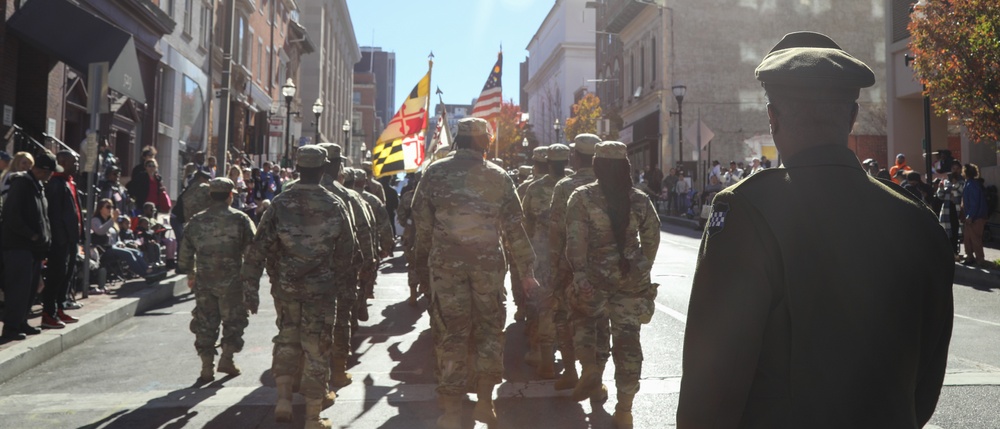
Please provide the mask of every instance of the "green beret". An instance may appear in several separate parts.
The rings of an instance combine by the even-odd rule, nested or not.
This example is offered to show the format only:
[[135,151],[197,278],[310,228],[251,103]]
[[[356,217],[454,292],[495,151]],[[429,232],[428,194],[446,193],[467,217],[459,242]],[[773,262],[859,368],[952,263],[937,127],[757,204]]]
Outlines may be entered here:
[[785,35],[763,59],[755,71],[756,78],[761,82],[770,97],[788,98],[819,101],[856,101],[860,93],[860,89],[875,85],[875,75],[866,64],[847,53],[829,37],[816,32],[797,32]]
[[532,156],[532,161],[539,161],[543,162],[547,161],[547,157],[548,147],[537,147],[533,149]]
[[464,118],[458,121],[458,129],[456,134],[456,138],[461,136],[474,137],[492,136],[492,131],[488,122],[481,118],[471,118]]
[[596,144],[602,141],[599,136],[593,134],[586,133],[582,134],[578,134],[574,139],[574,143],[570,145],[570,148],[574,149],[575,151],[585,155],[594,155]]
[[596,145],[595,158],[614,159],[624,160],[627,159],[627,146],[623,143],[615,141],[604,141]]
[[317,145],[327,151],[328,160],[333,161],[339,159],[343,159],[341,154],[342,150],[341,146],[335,143],[321,143]]
[[227,194],[231,192],[235,187],[234,183],[230,179],[226,178],[213,178],[209,183],[209,189],[210,193],[214,193]]
[[548,152],[547,156],[550,161],[568,161],[570,153],[570,149],[568,146],[561,144],[553,144],[548,147]]
[[298,149],[296,157],[297,157],[297,166],[305,168],[314,168],[323,167],[327,162],[327,151],[321,147],[316,145],[305,145]]

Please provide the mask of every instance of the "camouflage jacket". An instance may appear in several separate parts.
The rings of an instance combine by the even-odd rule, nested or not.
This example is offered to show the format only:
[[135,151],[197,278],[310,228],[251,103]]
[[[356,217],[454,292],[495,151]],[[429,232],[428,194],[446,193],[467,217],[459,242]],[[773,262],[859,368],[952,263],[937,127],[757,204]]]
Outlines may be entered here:
[[243,263],[243,256],[253,240],[256,229],[250,218],[242,212],[229,207],[223,202],[214,202],[209,208],[193,216],[186,225],[181,244],[182,250],[179,254],[177,272],[191,274],[195,279],[196,288],[222,288],[232,284],[239,276]]
[[364,190],[372,194],[379,199],[379,201],[385,204],[386,199],[383,185],[379,182],[373,179],[368,179],[365,184]]
[[586,279],[595,287],[622,287],[623,280],[645,278],[647,285],[649,273],[657,252],[660,238],[660,222],[650,199],[640,190],[632,188],[630,194],[630,220],[626,230],[625,257],[631,263],[632,271],[629,276],[623,276],[618,263],[620,259],[607,210],[607,202],[600,186],[596,182],[579,188],[571,195],[566,212],[566,254],[572,269],[575,282]]
[[513,182],[504,170],[482,159],[482,153],[467,149],[458,149],[454,156],[434,163],[426,170],[414,194],[412,205],[412,218],[416,227],[415,259],[418,270],[426,270],[429,266],[468,270],[499,271],[507,270],[501,242],[502,234],[510,245],[509,251],[522,277],[533,274],[534,253],[521,224],[522,212]]
[[402,237],[405,245],[411,245],[415,229],[412,220],[412,203],[414,192],[413,190],[408,190],[401,195],[400,200],[400,204],[396,211],[397,220],[403,228],[403,232]]
[[277,270],[280,276],[273,294],[277,297],[294,300],[317,299],[333,299],[338,293],[337,287],[356,283],[350,278],[355,271],[351,269],[355,252],[355,240],[347,214],[347,209],[339,198],[321,186],[300,183],[276,196],[271,206],[262,217],[259,230],[246,256],[241,277],[251,281],[252,288],[260,277],[266,260],[277,257]]
[[352,190],[347,188],[337,181],[328,176],[324,176],[321,182],[322,186],[338,197],[350,207],[350,216],[353,220],[354,232],[360,249],[363,265],[367,266],[374,263],[375,259],[375,234],[373,219],[370,218],[366,210],[364,201],[358,193]]
[[559,275],[557,267],[566,266],[566,261],[564,256],[566,247],[566,231],[565,214],[570,195],[579,187],[596,181],[592,167],[582,167],[577,172],[558,181],[553,189],[549,215],[549,260],[553,268],[552,275]]
[[548,234],[552,194],[558,179],[550,175],[545,175],[530,184],[521,196],[522,203],[524,229],[534,244],[548,239]]
[[395,245],[394,238],[388,212],[384,204],[374,195],[365,190],[361,195],[369,205],[375,218],[375,224],[377,228],[378,248],[381,252],[391,252]]
[[212,201],[210,197],[210,192],[208,183],[204,183],[196,185],[192,188],[187,190],[182,194],[181,198],[183,205],[185,218],[184,222],[190,221],[195,215],[205,210],[212,205]]

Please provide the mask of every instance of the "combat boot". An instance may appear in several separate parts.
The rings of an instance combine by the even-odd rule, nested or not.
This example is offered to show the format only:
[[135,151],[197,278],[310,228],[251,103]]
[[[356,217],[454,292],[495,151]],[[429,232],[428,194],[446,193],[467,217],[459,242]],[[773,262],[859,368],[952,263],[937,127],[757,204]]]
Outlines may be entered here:
[[330,383],[335,388],[342,388],[352,383],[352,375],[346,372],[346,367],[347,363],[345,358],[334,358],[332,367]]
[[563,373],[554,385],[555,390],[564,390],[573,389],[576,385],[578,381],[578,376],[575,364],[575,356],[573,351],[564,349],[559,351],[561,352],[564,369]]
[[624,394],[619,392],[618,399],[613,417],[613,421],[615,429],[633,429],[633,423],[632,408],[634,395],[630,394]]
[[322,404],[322,408],[325,409],[329,408],[334,405],[337,397],[336,392],[330,391],[323,397]]
[[554,369],[554,352],[551,344],[546,344],[544,343],[539,345],[539,356],[540,360],[536,372],[537,376],[542,379],[554,379],[557,377]]
[[581,356],[581,362],[583,369],[579,381],[574,388],[571,397],[575,401],[581,401],[591,397],[600,392],[602,378],[602,374],[593,353],[585,353],[585,356]]
[[[589,398],[592,404],[602,404],[606,402],[609,398],[609,393],[608,389],[606,385],[602,383],[599,390],[595,391],[593,395]],[[598,367],[599,373],[603,375],[606,367],[607,361],[603,361],[598,363]]]
[[305,406],[305,429],[332,429],[332,424],[329,419],[321,418],[320,415],[323,409],[323,398],[318,398],[314,399],[307,399]]
[[443,414],[437,419],[437,425],[439,429],[461,429],[461,408],[462,410],[461,396],[455,395],[441,395],[439,400],[444,410]]
[[274,413],[276,422],[288,422],[292,421],[292,400],[293,396],[292,389],[294,381],[294,376],[280,376],[275,378],[277,393],[277,400]]
[[241,374],[241,369],[233,362],[234,350],[224,347],[218,366],[217,371],[232,376],[237,376]]
[[207,355],[200,355],[202,363],[201,374],[200,372],[199,380],[205,382],[209,382],[215,380],[214,374],[215,372],[214,367],[214,355],[205,354]]
[[494,384],[484,380],[479,380],[476,391],[478,398],[473,413],[474,420],[486,423],[488,427],[494,427],[498,423],[494,407],[493,397]]

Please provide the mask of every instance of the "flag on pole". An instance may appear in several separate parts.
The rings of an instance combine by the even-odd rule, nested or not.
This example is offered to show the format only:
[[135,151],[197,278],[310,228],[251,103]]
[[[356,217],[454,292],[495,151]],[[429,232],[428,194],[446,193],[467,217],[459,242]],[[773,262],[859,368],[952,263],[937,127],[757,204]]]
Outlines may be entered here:
[[502,88],[501,84],[502,70],[502,51],[498,55],[498,59],[492,69],[480,95],[473,107],[472,117],[482,118],[490,121],[500,113],[502,100]]
[[385,128],[372,149],[372,172],[375,177],[381,177],[402,172],[413,172],[420,166],[424,159],[425,136],[429,107],[430,82],[431,72],[429,71],[413,89],[398,111]]

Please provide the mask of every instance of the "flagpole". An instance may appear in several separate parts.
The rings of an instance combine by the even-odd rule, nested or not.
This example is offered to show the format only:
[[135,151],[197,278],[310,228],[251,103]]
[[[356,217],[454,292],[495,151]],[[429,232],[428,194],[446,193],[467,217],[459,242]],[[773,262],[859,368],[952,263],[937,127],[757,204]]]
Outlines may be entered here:
[[[425,112],[427,112],[424,119],[424,135],[425,139],[424,146],[424,159],[427,159],[428,154],[427,151],[427,141],[430,110],[430,100],[429,93],[432,86],[432,73],[434,53],[431,51],[428,57],[428,96],[425,102]],[[420,165],[418,165],[416,170],[419,170]],[[421,165],[423,164],[423,160],[421,160]]]

